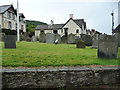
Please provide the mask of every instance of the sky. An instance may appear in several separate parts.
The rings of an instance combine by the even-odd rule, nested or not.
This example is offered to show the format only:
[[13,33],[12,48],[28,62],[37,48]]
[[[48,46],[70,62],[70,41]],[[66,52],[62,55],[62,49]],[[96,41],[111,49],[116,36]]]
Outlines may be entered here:
[[[50,24],[50,21],[53,20],[55,25],[56,24],[66,23],[69,18],[69,14],[73,14],[74,15],[73,18],[76,19],[84,19],[84,20],[87,24],[87,29],[94,29],[100,32],[104,33],[111,34],[111,26],[112,20],[111,15],[112,9],[114,12],[114,16],[115,16],[114,20],[115,24],[114,26],[115,28],[118,24],[118,1],[120,0],[19,0],[19,11],[20,13],[24,13],[25,17],[25,19],[30,20],[34,20],[44,22]],[[17,0],[0,0],[0,5],[14,4],[13,5],[16,9],[17,7]]]

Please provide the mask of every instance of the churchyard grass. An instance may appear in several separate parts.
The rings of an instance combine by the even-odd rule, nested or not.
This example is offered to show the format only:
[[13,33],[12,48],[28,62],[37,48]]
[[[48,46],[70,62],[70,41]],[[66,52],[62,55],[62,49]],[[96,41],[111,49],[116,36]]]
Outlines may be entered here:
[[82,48],[76,48],[76,45],[70,44],[57,44],[59,45],[45,43],[41,43],[37,42],[38,43],[32,42],[21,42],[16,44],[17,48],[15,49],[5,49],[4,47],[4,43],[2,43],[2,66],[4,67],[8,66],[7,67],[11,66],[12,67],[17,67],[21,66],[26,67],[30,67],[51,66],[68,66],[85,65],[118,65],[118,60],[120,60],[120,49],[119,47],[118,56],[119,54],[118,59],[98,59],[97,56],[97,49],[91,49],[90,47]]

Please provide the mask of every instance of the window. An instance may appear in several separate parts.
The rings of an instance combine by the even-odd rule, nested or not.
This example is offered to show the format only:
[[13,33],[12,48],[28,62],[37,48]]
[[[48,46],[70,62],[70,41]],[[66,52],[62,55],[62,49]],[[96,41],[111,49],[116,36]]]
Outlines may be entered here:
[[23,25],[21,25],[21,30],[23,30]]
[[9,20],[8,25],[8,29],[12,29],[12,24]]
[[56,34],[57,34],[58,31],[57,30],[53,30],[53,33]]
[[12,13],[8,12],[8,18],[11,18],[11,14]]
[[68,28],[64,28],[65,32],[65,36],[69,35],[68,34]]
[[39,32],[44,33],[43,29],[42,31]]
[[79,33],[79,30],[77,28],[76,33]]

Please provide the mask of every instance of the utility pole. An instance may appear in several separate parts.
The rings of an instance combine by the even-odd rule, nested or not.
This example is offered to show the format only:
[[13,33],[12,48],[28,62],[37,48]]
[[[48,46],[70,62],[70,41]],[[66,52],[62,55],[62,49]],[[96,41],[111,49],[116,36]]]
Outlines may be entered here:
[[113,9],[111,14],[112,16],[112,32],[113,34],[114,26],[114,14]]
[[17,42],[19,43],[20,40],[19,35],[19,0],[17,0]]

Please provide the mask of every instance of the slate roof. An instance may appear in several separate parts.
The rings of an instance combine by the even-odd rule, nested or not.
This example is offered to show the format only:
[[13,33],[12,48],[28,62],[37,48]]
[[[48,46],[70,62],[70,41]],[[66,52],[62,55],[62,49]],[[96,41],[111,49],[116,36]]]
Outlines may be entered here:
[[73,19],[74,22],[80,27],[82,27],[82,24],[84,24],[84,19]]
[[25,17],[23,13],[19,13],[19,16],[25,18]]
[[64,24],[53,24],[53,27],[49,25],[36,25],[38,26],[34,29],[37,30],[50,30],[54,29],[52,30],[62,29],[62,28]]
[[120,23],[115,29],[113,32],[113,33],[120,32]]
[[13,6],[11,5],[2,5],[4,6],[0,6],[0,13],[4,13],[6,11],[11,7]]

